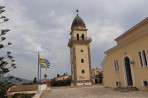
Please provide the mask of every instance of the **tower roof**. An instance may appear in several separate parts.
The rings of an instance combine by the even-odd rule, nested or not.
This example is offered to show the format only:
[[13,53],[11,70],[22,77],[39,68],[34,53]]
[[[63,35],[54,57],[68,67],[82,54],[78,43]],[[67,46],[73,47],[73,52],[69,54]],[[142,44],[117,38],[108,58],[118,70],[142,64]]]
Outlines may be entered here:
[[76,27],[81,27],[86,28],[84,21],[80,18],[82,17],[79,17],[78,13],[77,15],[74,19],[72,23],[71,28],[72,29]]

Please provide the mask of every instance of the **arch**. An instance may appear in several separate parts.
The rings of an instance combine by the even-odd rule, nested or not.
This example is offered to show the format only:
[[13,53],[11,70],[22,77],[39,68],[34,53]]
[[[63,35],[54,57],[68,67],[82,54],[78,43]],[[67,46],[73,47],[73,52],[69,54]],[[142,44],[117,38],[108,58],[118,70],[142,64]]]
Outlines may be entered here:
[[82,69],[82,73],[85,73],[84,69],[83,71]]
[[127,86],[133,86],[133,80],[132,75],[132,71],[130,63],[130,60],[128,56],[127,55],[124,59],[124,66],[125,70],[126,80]]
[[79,34],[77,34],[77,40],[79,40]]
[[84,59],[81,59],[81,63],[84,63]]
[[83,33],[81,37],[82,39],[83,41],[84,39],[84,35]]

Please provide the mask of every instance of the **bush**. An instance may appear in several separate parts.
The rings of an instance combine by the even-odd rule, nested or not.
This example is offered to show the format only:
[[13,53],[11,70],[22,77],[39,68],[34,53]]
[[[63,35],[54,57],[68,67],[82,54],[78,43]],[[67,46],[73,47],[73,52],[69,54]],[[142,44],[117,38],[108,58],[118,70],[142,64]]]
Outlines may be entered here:
[[31,98],[31,96],[27,94],[23,93],[19,94],[21,93],[16,93],[18,94],[15,94],[11,97],[14,98]]
[[51,86],[56,86],[54,87],[59,86],[69,86],[71,83],[71,79],[67,79],[65,80],[61,80],[57,81],[53,80],[51,82]]

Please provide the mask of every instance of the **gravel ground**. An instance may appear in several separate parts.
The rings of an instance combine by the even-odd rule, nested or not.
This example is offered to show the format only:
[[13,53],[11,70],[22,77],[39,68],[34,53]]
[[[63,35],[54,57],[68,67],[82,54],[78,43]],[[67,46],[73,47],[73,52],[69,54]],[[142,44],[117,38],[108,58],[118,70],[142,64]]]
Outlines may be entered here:
[[43,94],[41,98],[148,98],[148,91],[134,91],[126,92],[116,91],[113,89],[109,88],[105,88],[101,86],[91,86],[89,87],[73,88],[67,88],[51,89],[53,90],[49,91],[48,90],[43,92]]

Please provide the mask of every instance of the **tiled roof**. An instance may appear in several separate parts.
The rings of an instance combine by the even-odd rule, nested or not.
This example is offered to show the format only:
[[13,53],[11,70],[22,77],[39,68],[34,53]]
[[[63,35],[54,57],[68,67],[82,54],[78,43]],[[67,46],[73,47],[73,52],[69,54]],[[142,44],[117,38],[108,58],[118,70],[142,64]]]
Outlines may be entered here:
[[86,28],[84,21],[81,19],[82,18],[78,16],[78,13],[77,15],[74,19],[72,23],[71,28],[72,30],[74,27],[78,27],[78,26]]
[[14,92],[27,91],[37,91],[38,87],[37,85],[16,85],[18,86],[13,86],[10,88],[9,88],[8,92]]

